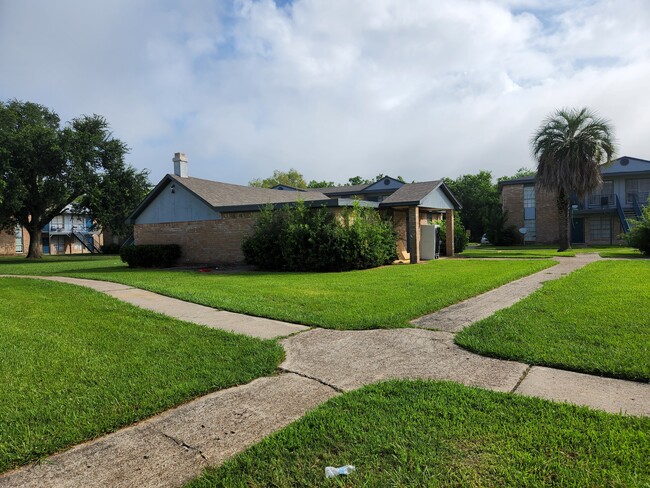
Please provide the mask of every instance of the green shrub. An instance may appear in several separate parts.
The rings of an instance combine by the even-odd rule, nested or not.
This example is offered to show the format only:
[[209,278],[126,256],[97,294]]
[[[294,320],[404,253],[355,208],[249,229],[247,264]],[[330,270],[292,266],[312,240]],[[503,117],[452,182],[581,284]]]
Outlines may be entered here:
[[[454,220],[454,249],[455,253],[460,253],[465,250],[469,242],[469,238],[459,215],[458,214]],[[440,246],[440,255],[446,255],[446,221],[439,220],[434,223],[440,226],[440,237],[441,241]]]
[[180,245],[172,244],[165,245],[146,245],[124,246],[120,251],[120,256],[122,261],[127,263],[129,267],[143,267],[147,268],[158,267],[171,267],[178,259],[181,255]]
[[646,255],[650,255],[650,197],[647,204],[643,209],[641,218],[633,222],[630,230],[626,237],[629,246],[636,248]]
[[508,217],[508,212],[499,207],[491,210],[488,214],[484,222],[484,226],[486,230],[486,236],[491,244],[497,246],[511,246],[523,243],[523,237],[519,232],[515,225],[507,225]]
[[247,263],[266,270],[319,271],[340,271],[369,268],[391,263],[396,257],[396,235],[390,222],[382,220],[376,210],[363,207],[358,203],[344,211],[342,221],[338,221],[326,208],[310,209],[300,202],[294,206],[275,209],[268,207],[262,210],[252,234],[243,241],[242,249]]
[[118,244],[111,243],[109,244],[105,244],[101,246],[101,252],[104,254],[115,254],[115,255],[120,253],[120,247],[122,247]]

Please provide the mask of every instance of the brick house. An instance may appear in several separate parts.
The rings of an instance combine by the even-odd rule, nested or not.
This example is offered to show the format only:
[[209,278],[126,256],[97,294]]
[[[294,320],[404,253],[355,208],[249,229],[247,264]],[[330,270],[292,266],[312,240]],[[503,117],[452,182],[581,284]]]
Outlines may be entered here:
[[[103,234],[101,230],[94,227],[92,219],[87,214],[75,212],[72,206],[68,204],[61,213],[53,218],[42,230],[41,250],[43,254],[50,255],[98,253],[103,241]],[[30,237],[27,231],[19,225],[14,232],[0,232],[0,255],[26,255],[29,249]]]
[[445,217],[447,233],[447,248],[453,255],[453,228],[454,210],[460,210],[460,205],[442,181],[407,184],[389,177],[372,184],[320,189],[313,191],[281,186],[271,189],[250,187],[206,180],[188,176],[188,161],[183,153],[176,153],[174,160],[174,174],[167,173],[127,220],[134,225],[134,244],[177,244],[181,246],[183,263],[221,263],[226,264],[243,262],[242,241],[252,230],[260,210],[266,205],[283,206],[302,201],[309,207],[325,207],[336,213],[358,201],[364,206],[374,208],[392,218],[399,236],[398,257],[414,262],[435,257],[431,240],[434,230],[431,224],[434,219]]
[[[629,230],[629,220],[641,217],[642,206],[647,205],[650,188],[650,161],[629,157],[620,157],[601,170],[603,185],[581,200],[574,196],[571,200],[571,212],[570,239],[573,244],[618,244],[624,241],[619,237]],[[534,176],[500,182],[499,187],[503,209],[508,211],[508,223],[513,224],[518,228],[526,228],[525,243],[554,243],[559,240],[556,198],[554,194],[536,188]]]

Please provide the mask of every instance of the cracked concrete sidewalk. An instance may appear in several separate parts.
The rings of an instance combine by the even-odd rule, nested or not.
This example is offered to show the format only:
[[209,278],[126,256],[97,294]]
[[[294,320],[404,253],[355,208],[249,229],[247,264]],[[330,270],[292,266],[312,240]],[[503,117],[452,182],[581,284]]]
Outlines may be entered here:
[[[486,306],[493,312],[509,306],[541,286],[544,281],[557,278],[596,260],[597,256],[581,255],[576,258],[556,258],[560,264],[415,321],[421,328],[357,331],[314,329],[282,339],[286,355],[278,376],[257,379],[248,384],[209,394],[142,422],[52,456],[39,463],[0,475],[0,487],[37,486],[71,487],[76,486],[136,486],[140,487],[178,486],[198,475],[207,465],[216,465],[304,415],[308,410],[336,395],[380,380],[406,378],[441,379],[459,382],[467,385],[573,403],[611,412],[650,416],[650,385],[583,374],[484,357],[468,352],[453,343],[453,332],[484,316]],[[105,282],[95,282],[94,288],[122,299],[132,288]],[[191,321],[202,314],[195,314],[178,318]],[[427,328],[440,328],[444,331],[432,331]],[[148,307],[154,305],[149,296]],[[70,282],[63,278],[54,280]]]

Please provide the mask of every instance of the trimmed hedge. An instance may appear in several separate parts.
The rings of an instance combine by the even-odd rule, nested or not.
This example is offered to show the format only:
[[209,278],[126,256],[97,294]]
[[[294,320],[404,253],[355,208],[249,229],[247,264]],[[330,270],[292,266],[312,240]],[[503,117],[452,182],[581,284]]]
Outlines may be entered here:
[[105,244],[101,246],[101,252],[104,254],[114,254],[116,255],[120,253],[120,245],[111,243],[112,244]]
[[173,244],[165,245],[144,245],[124,246],[120,251],[120,256],[122,261],[127,263],[129,267],[162,268],[173,266],[181,255],[181,250],[179,245]]
[[302,201],[294,206],[275,209],[268,207],[263,209],[251,235],[244,240],[242,248],[247,263],[266,270],[310,271],[341,271],[370,268],[392,263],[396,258],[396,234],[390,221],[383,220],[375,209],[366,208],[357,203],[351,208],[345,209],[341,220],[337,220],[331,212],[324,208],[314,209],[307,208]]

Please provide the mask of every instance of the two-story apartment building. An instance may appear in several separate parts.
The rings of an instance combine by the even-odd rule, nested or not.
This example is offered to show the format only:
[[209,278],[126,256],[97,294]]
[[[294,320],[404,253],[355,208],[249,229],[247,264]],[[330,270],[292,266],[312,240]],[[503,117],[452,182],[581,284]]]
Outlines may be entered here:
[[[103,243],[103,236],[100,229],[94,228],[92,219],[88,215],[74,212],[73,207],[69,204],[61,213],[53,218],[42,230],[41,246],[43,254],[57,255],[66,254],[98,253]],[[0,232],[0,255],[19,255],[27,253],[29,245],[29,234],[22,227],[18,226],[13,233]]]
[[[571,200],[571,214],[570,237],[572,244],[609,244],[622,243],[620,236],[629,231],[630,220],[641,217],[641,208],[647,204],[650,191],[650,161],[631,157],[624,156],[615,160],[608,166],[601,170],[603,184],[584,199],[579,199],[574,196]],[[558,215],[555,195],[537,188],[534,176],[500,182],[499,186],[503,208],[508,211],[508,222],[526,230],[524,238],[526,243],[553,243],[558,241]]]

